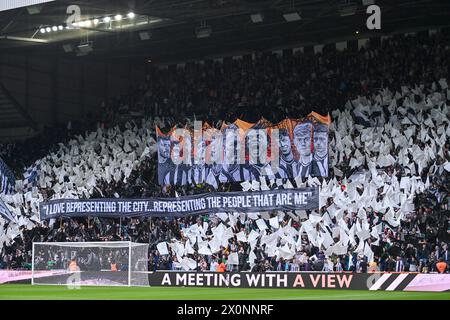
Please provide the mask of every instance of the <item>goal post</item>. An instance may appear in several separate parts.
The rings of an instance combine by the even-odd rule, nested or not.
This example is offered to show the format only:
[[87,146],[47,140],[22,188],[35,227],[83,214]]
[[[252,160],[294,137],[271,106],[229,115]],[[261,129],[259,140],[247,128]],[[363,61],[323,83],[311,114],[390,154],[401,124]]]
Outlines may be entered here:
[[128,270],[128,286],[131,286],[131,258],[132,254],[131,247],[131,241],[129,244],[129,256],[130,258],[128,262],[129,262],[128,265],[129,263]]
[[87,285],[110,286],[148,286],[148,244],[138,243],[127,241],[114,241],[110,242],[34,242],[32,248],[32,275],[31,284],[36,285],[63,285],[74,286]]

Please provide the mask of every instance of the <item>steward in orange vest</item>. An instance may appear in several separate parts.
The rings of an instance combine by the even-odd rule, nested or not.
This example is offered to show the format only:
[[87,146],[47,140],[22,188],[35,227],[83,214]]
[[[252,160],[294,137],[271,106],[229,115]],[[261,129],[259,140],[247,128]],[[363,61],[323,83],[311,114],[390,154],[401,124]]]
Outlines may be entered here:
[[220,273],[224,273],[226,270],[226,266],[223,262],[222,260],[219,265],[217,267],[216,271]]
[[436,262],[436,267],[439,273],[444,273],[447,268],[447,263],[443,261],[442,257],[437,264]]

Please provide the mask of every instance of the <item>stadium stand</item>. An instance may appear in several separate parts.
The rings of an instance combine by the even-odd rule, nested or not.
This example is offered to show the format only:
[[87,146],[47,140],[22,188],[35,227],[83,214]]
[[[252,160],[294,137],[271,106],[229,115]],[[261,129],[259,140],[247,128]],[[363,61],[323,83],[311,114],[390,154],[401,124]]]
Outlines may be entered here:
[[[0,197],[18,221],[10,223],[0,217],[1,268],[18,269],[30,267],[32,242],[71,241],[106,241],[117,240],[150,243],[149,264],[151,270],[184,269],[213,270],[223,261],[229,270],[249,271],[286,270],[290,271],[345,270],[367,272],[369,266],[384,271],[406,271],[437,272],[436,264],[441,258],[449,265],[449,179],[450,165],[449,140],[450,132],[449,107],[450,93],[447,82],[450,72],[450,41],[438,33],[427,37],[410,36],[389,38],[377,45],[371,43],[357,51],[325,50],[317,54],[296,52],[291,57],[259,52],[254,59],[233,60],[229,63],[212,62],[212,67],[193,64],[174,70],[154,69],[145,82],[127,94],[105,103],[95,122],[79,124],[74,122],[45,132],[32,140],[0,146],[0,156],[20,177],[26,172],[37,172],[37,179],[17,181],[17,195],[0,195]],[[312,111],[331,115],[333,121],[330,130],[330,177],[270,183],[270,189],[320,185],[322,205],[319,212],[275,212],[244,216],[234,213],[179,218],[123,219],[76,218],[38,222],[38,203],[43,200],[69,198],[177,196],[195,194],[213,190],[209,185],[161,187],[154,182],[157,170],[155,124],[164,129],[188,119],[201,119],[213,123],[216,119],[256,121],[262,116],[271,121],[279,121],[287,117],[300,118]],[[269,223],[268,232],[263,233],[255,223],[260,217],[268,222],[274,216],[279,223]],[[219,190],[248,190],[245,184],[223,184]],[[217,234],[230,228],[233,235],[222,244]],[[170,254],[160,254],[166,243]],[[202,242],[193,243],[197,235]]]

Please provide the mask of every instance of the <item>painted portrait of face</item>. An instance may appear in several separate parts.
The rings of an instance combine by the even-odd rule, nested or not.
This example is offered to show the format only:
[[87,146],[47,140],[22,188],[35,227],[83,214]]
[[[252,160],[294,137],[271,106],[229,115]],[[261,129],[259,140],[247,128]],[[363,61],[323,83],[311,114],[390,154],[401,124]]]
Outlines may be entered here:
[[182,160],[181,153],[180,155],[181,149],[181,145],[179,141],[173,141],[172,146],[172,151],[171,158],[174,164],[181,164]]
[[[193,154],[193,149],[192,136],[186,132],[186,133],[183,137],[183,139],[180,148],[182,148],[183,152],[183,159],[182,159],[185,164],[192,164],[193,158],[192,160]],[[186,157],[185,155],[186,153]]]
[[267,135],[263,129],[250,129],[247,134],[247,146],[249,159],[249,163],[255,164],[259,163],[263,163],[263,164],[267,163],[267,147],[268,149]]
[[227,130],[225,131],[224,140],[224,163],[229,164],[238,164],[238,156],[240,149],[240,145],[239,141],[238,132],[237,130]]
[[325,158],[328,153],[328,128],[326,125],[322,124],[317,124],[319,125],[314,126],[314,135],[313,139],[314,147],[314,154],[320,158]]
[[170,156],[170,148],[171,144],[169,139],[165,138],[159,138],[158,145],[159,162],[165,162]]
[[279,141],[280,153],[285,157],[291,154],[292,152],[292,147],[291,142],[288,131],[285,129],[280,129],[279,134]]
[[196,164],[200,165],[205,164],[206,152],[206,144],[204,140],[199,140],[197,144],[196,151],[195,156],[194,154],[195,159],[194,164]]
[[294,129],[294,143],[298,152],[299,152],[301,158],[303,157],[307,157],[311,155],[311,148],[312,128],[312,124],[310,123],[302,123],[297,125]]
[[210,156],[208,162],[210,164],[220,164],[221,162],[222,154],[223,150],[222,150],[220,141],[222,141],[218,138],[213,138],[215,139],[212,139],[209,146],[209,150]]

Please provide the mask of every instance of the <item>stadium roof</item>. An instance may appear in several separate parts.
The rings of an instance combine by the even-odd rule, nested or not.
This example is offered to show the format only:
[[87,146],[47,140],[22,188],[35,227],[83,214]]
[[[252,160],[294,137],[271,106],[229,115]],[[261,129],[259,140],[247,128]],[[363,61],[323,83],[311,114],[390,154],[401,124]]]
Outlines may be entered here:
[[[0,12],[0,50],[4,52],[29,52],[34,55],[59,56],[74,54],[80,44],[93,47],[93,51],[86,56],[92,59],[129,59],[150,60],[157,62],[184,61],[237,52],[280,48],[284,46],[301,46],[342,40],[351,37],[368,37],[377,34],[387,34],[419,28],[432,28],[450,25],[450,1],[444,0],[364,0],[178,0],[131,0],[127,1],[87,0],[58,0],[32,7],[21,8]],[[91,25],[76,29],[52,31],[52,27],[65,27],[68,18],[67,9],[70,5],[78,5],[81,10],[81,20],[91,20]],[[373,2],[382,8],[382,31],[370,31],[364,26],[368,16],[365,3]],[[284,15],[289,14],[295,20],[295,11],[301,16],[298,21],[287,22]],[[122,14],[123,18],[121,22],[113,21],[116,14]],[[105,16],[111,17],[113,23],[102,23]],[[129,12],[135,12],[134,19],[126,19]],[[50,32],[40,33],[41,28],[50,28]],[[97,25],[92,24],[95,17],[101,22]]]

